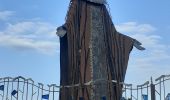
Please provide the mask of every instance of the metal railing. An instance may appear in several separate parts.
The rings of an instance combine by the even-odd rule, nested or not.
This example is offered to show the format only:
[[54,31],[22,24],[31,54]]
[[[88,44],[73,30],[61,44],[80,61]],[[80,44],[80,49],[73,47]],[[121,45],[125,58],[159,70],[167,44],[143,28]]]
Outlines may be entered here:
[[[58,100],[58,99],[60,88],[67,88],[78,87],[81,85],[77,84],[68,86],[57,86],[56,84],[46,85],[45,85],[41,83],[37,83],[37,84],[30,78],[27,79],[21,76],[17,76],[19,77],[11,78],[13,77],[8,77],[0,78],[0,100]],[[149,81],[147,81],[143,84],[135,86],[133,84],[119,83],[123,85],[123,89],[122,100],[170,100],[166,98],[167,94],[170,93],[170,85],[169,87],[170,81],[170,75],[162,75],[156,79],[155,80],[155,84],[154,84],[152,79]],[[98,82],[101,81],[106,81],[108,80],[104,80],[100,79],[102,80],[96,80],[95,82],[91,81],[84,84],[86,86],[93,85],[92,83]],[[115,79],[110,82],[116,83]]]
[[[40,100],[44,99],[49,100],[58,100],[58,95],[59,89],[56,84],[53,84],[45,86],[44,84],[40,83],[36,84],[35,83],[31,78],[25,79],[24,77],[20,76],[19,77],[13,78],[10,77],[0,78],[0,100]],[[47,87],[45,89],[44,86],[45,87]],[[47,88],[49,88],[47,89],[46,89]]]
[[[125,100],[129,99],[129,100],[170,100],[170,99],[169,99],[168,99],[168,95],[169,93],[169,98],[170,98],[170,80],[169,82],[170,78],[170,75],[161,75],[160,77],[156,78],[154,83],[153,83],[152,77],[150,81],[147,81],[143,84],[134,86],[133,84],[124,84],[123,92],[123,96]],[[127,97],[127,90],[129,95]]]

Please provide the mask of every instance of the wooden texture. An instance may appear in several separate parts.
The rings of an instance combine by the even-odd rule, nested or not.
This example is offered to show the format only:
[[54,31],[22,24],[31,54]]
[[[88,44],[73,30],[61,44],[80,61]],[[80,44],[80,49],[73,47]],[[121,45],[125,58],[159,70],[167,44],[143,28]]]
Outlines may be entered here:
[[[101,11],[101,7],[99,6],[92,6],[90,7],[91,11],[91,28],[90,26],[91,34],[91,41],[93,58],[92,60],[93,64],[92,69],[93,69],[92,73],[93,75],[92,80],[95,82],[97,80],[107,80],[107,67],[106,69],[107,63],[106,59],[107,57],[107,49],[105,45],[105,37],[104,26],[102,18],[103,17],[99,14],[103,13]],[[107,81],[100,81],[93,84],[93,87],[92,100],[101,100],[99,99],[103,96],[106,96],[107,98],[107,91],[108,87],[107,85]]]
[[[120,100],[122,93],[122,85],[119,83],[124,82],[130,51],[132,50],[134,39],[124,35],[117,32],[113,24],[109,14],[104,4],[97,4],[93,3],[83,0],[72,0],[70,3],[69,11],[68,11],[65,25],[67,32],[65,36],[60,38],[60,53],[61,51],[60,58],[61,80],[60,82],[62,86],[80,84],[80,86],[78,87],[64,88],[60,89],[60,100],[79,100],[80,97],[82,97],[86,100],[100,100],[102,96],[106,96],[106,100]],[[84,86],[84,82],[85,83],[91,81],[95,82],[89,86]],[[118,83],[112,83],[111,80],[117,80]],[[96,81],[101,80],[103,81]]]

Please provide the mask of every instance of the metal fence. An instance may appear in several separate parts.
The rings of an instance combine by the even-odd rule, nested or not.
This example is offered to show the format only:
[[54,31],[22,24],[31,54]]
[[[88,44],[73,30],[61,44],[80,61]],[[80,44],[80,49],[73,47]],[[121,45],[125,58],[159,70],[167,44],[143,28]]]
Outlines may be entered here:
[[[79,84],[68,86],[57,86],[56,84],[46,85],[45,85],[41,83],[36,84],[31,78],[27,79],[21,76],[18,77],[14,78],[9,77],[1,78],[0,79],[0,100],[58,100],[58,97],[60,88],[66,88],[79,87]],[[132,84],[120,83],[123,85],[123,89],[122,100],[170,100],[170,99],[167,98],[170,98],[170,75],[161,75],[161,76],[154,80],[154,83],[152,79],[151,80],[146,82],[143,84],[135,86]],[[93,82],[91,80],[90,82],[83,84],[86,85],[92,85]],[[112,82],[114,82],[115,83],[117,81],[112,80]],[[105,81],[103,80],[96,80],[99,81]],[[79,99],[83,100],[82,98]]]
[[35,84],[35,83],[31,78],[27,79],[23,78],[25,77],[20,76],[19,77],[13,78],[10,77],[0,78],[0,100],[44,100],[42,99],[49,100],[58,100],[58,96],[59,88],[54,84],[48,85],[46,86],[41,83]]
[[147,81],[143,84],[134,86],[133,84],[124,84],[123,92],[123,96],[122,100],[170,100],[170,75],[161,75],[161,76],[157,78],[154,80],[153,81],[152,77],[150,81]]

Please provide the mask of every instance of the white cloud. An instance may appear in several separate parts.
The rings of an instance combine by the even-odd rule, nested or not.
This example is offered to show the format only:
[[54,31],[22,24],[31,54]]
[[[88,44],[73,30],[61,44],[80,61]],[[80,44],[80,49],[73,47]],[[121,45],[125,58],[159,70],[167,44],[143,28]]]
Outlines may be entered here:
[[49,23],[41,22],[33,21],[35,22],[29,21],[27,22],[21,22],[14,24],[8,24],[8,26],[4,32],[7,34],[16,35],[16,34],[19,35],[23,35],[21,36],[27,35],[25,36],[33,35],[37,35],[41,36],[41,37],[45,35],[46,37],[47,35],[46,39],[47,38],[51,36],[52,37],[56,36],[55,33],[56,27],[53,25]]
[[121,23],[123,24],[116,25],[117,30],[130,36],[133,38],[134,38],[140,41],[140,43],[141,41],[144,47],[145,45],[145,48],[150,48],[148,49],[160,46],[162,47],[164,45],[160,44],[160,39],[161,41],[162,37],[156,34],[154,34],[156,30],[157,29],[153,26],[149,24],[139,24],[135,22],[127,22],[125,23]]
[[8,17],[10,17],[15,14],[14,13],[13,11],[0,11],[0,20],[6,20],[10,18]]
[[147,33],[152,32],[156,30],[152,25],[148,24],[139,24],[135,22],[127,22],[125,23],[121,23],[123,24],[116,25],[117,30],[121,31],[122,32],[135,33],[133,34],[138,33]]
[[158,35],[150,34],[151,35],[145,34],[130,34],[131,37],[136,39],[142,43],[145,48],[152,49],[150,48],[159,49],[165,49],[166,44],[163,44],[161,43],[162,37]]
[[55,34],[56,27],[53,25],[49,23],[43,22],[34,22],[28,21],[30,22],[19,22],[15,24],[8,24],[8,26],[2,31],[0,31],[0,44],[1,46],[5,46],[17,49],[18,50],[35,50],[39,52],[49,54],[57,52],[59,52],[59,44],[57,36]]

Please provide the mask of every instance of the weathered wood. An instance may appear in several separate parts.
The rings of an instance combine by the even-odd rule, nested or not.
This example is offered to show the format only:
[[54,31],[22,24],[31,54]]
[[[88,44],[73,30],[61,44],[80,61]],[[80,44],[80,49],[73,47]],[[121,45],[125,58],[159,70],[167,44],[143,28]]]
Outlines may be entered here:
[[[104,40],[105,34],[104,29],[104,25],[102,20],[103,18],[101,14],[102,13],[101,8],[102,7],[92,6],[91,7],[91,35],[92,43],[91,41],[93,57],[92,62],[93,62],[92,71],[93,71],[92,74],[93,75],[92,80],[94,81],[104,79],[102,80],[107,80],[107,70],[106,65],[107,67],[106,54],[107,56],[106,52],[105,39]],[[106,100],[107,98],[107,93],[108,89],[107,85],[107,81],[100,81],[95,83],[94,83],[92,99],[90,100],[100,100],[102,96],[106,96]]]
[[[106,7],[102,1],[98,0],[73,0],[70,4],[69,11],[68,11],[66,23],[64,24],[67,31],[67,34],[62,27],[58,29],[61,33],[61,35],[59,31],[60,41],[60,45],[61,43],[60,50],[61,53],[60,58],[61,80],[60,82],[62,86],[67,85],[72,86],[76,84],[81,84],[77,87],[63,88],[60,89],[60,100],[70,100],[72,97],[72,100],[79,100],[80,97],[82,97],[86,100],[101,100],[101,98],[105,98],[108,100],[120,100],[122,93],[122,87],[121,83],[124,82],[129,56],[130,53],[134,44],[139,46],[142,45],[138,42],[135,42],[133,38],[123,35],[116,31]],[[92,85],[84,85],[88,82],[92,82]],[[114,80],[118,83],[112,83],[112,80]],[[95,4],[98,2],[99,4]]]

